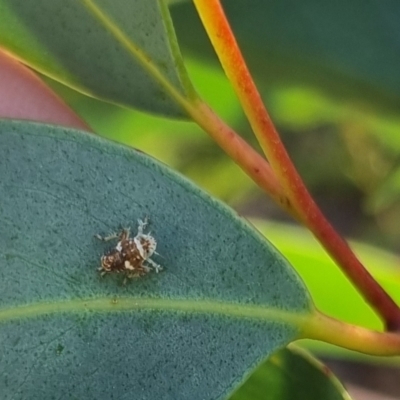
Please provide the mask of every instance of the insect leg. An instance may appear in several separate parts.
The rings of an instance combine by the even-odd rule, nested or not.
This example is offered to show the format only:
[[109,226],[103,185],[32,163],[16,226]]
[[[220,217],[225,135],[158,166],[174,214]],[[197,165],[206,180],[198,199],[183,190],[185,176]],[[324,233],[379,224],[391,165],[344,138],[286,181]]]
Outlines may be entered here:
[[108,236],[104,237],[103,237],[98,234],[94,235],[94,237],[100,240],[105,242],[115,239],[119,238],[119,235],[115,233],[112,234]]
[[146,263],[147,262],[152,266],[156,273],[160,272],[163,269],[162,266],[161,266],[157,264],[152,260],[149,258],[150,259],[146,259]]
[[138,236],[144,235],[143,234],[143,232],[145,228],[148,224],[148,217],[146,216],[143,222],[140,218],[138,221]]

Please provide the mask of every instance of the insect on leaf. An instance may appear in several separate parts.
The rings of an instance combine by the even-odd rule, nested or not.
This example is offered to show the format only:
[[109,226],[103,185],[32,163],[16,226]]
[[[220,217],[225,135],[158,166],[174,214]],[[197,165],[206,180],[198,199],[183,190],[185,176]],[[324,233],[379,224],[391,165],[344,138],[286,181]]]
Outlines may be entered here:
[[[312,306],[306,289],[285,259],[256,231],[222,204],[207,195],[180,176],[142,153],[83,132],[33,123],[2,121],[0,125],[0,326],[0,384],[3,399],[48,399],[67,392],[70,399],[223,399],[265,357],[297,337],[298,331],[291,317],[311,312]],[[149,218],[148,232],[157,240],[157,253],[151,257],[164,268],[158,273],[152,272],[122,284],[120,274],[108,274],[102,277],[98,270],[101,257],[112,245],[100,241],[93,235],[110,233],[124,227],[136,231],[138,218]]]

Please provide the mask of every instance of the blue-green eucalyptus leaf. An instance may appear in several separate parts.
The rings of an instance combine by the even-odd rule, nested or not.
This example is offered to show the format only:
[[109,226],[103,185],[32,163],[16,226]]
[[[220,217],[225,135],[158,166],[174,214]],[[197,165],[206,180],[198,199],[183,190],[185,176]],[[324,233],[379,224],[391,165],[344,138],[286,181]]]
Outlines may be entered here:
[[[165,88],[154,75],[154,69],[179,92],[184,96],[193,91],[185,71],[170,18],[168,8],[164,0],[81,0],[77,1],[53,0],[39,0],[32,2],[21,0],[0,0],[0,45],[9,51],[31,67],[52,78],[91,96],[121,105],[145,110],[156,113],[173,116],[182,116],[182,111],[171,99]],[[121,38],[112,33],[110,25],[119,30],[132,46],[129,50]],[[92,9],[91,5],[100,10],[107,23]]]
[[[61,397],[71,399],[222,399],[258,364],[268,355],[297,337],[296,316],[309,314],[313,307],[304,286],[285,259],[259,234],[231,211],[164,166],[139,152],[87,133],[33,123],[1,121],[0,128],[0,384],[3,399],[48,399]],[[98,270],[101,255],[116,242],[104,243],[94,237],[129,226],[135,235],[138,219],[148,216],[151,233],[159,242],[154,260],[165,268],[159,273],[152,272],[123,284],[123,276],[117,274],[101,277]]]

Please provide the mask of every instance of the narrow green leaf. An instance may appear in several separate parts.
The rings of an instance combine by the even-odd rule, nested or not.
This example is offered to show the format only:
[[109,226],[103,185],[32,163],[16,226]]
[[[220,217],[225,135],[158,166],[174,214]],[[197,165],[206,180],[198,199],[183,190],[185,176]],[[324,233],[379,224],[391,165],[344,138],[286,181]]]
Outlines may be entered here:
[[331,371],[308,353],[295,346],[290,346],[275,353],[257,369],[247,381],[230,398],[230,400],[320,400],[351,400],[349,395]]
[[[297,337],[296,320],[313,311],[310,299],[302,283],[283,257],[255,231],[220,203],[212,199],[178,175],[141,153],[87,133],[32,123],[3,121],[0,125],[0,334],[0,385],[3,399],[47,399],[65,394],[70,399],[222,399],[265,357]],[[156,261],[165,269],[122,284],[123,277],[117,274],[101,277],[98,270],[101,254],[112,245],[97,241],[95,234],[106,234],[123,226],[130,226],[135,234],[137,218],[150,217],[150,230],[158,242]]]
[[[142,109],[157,113],[173,116],[182,116],[182,112],[153,75],[154,69],[179,92],[184,96],[192,89],[185,72],[167,7],[163,0],[125,0],[116,2],[112,0],[77,1],[51,0],[39,0],[32,2],[21,0],[0,0],[0,13],[2,20],[0,27],[0,45],[8,50],[33,68],[65,84],[92,96],[118,104]],[[128,50],[120,38],[116,37],[89,5],[98,7],[113,27],[120,30],[136,50]]]

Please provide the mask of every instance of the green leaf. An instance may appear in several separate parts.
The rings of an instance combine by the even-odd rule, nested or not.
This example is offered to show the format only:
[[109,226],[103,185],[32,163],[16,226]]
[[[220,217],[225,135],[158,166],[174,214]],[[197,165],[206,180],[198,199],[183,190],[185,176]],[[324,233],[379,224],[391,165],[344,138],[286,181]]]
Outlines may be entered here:
[[[167,7],[163,0],[128,0],[116,2],[112,0],[97,0],[93,3],[105,15],[108,25],[90,8],[87,1],[41,0],[30,2],[22,0],[0,0],[0,13],[2,20],[0,27],[0,44],[28,65],[46,75],[78,90],[95,97],[115,103],[171,116],[182,116],[182,111],[171,99],[169,95],[154,75],[154,69],[179,92],[184,96],[193,91],[185,72]],[[112,27],[120,30],[123,36],[127,38],[136,50],[128,49],[121,39],[111,32]]]
[[[220,203],[212,199],[181,177],[139,152],[83,132],[32,123],[3,121],[0,125],[0,271],[0,385],[3,399],[41,399],[59,397],[61,393],[72,399],[97,399],[124,398],[147,399],[222,399],[264,358],[297,337],[296,318],[312,313],[313,307],[302,283],[283,257],[254,230]],[[165,268],[159,273],[152,272],[123,286],[123,277],[117,274],[101,277],[97,270],[101,254],[111,246],[95,239],[94,234],[106,234],[123,226],[130,226],[136,232],[136,219],[150,217],[150,230],[158,242],[156,261]]]
[[[400,12],[400,5],[396,2],[383,5],[376,1],[366,4],[360,0],[350,3],[343,0],[332,3],[328,7],[315,0],[307,0],[300,3],[293,1],[288,2],[255,0],[250,4],[245,0],[224,1],[227,15],[239,40],[244,46],[244,50],[256,69],[263,72],[262,78],[274,84],[281,83],[311,83],[320,87],[324,85],[334,93],[367,95],[371,101],[378,101],[372,96],[380,94],[379,99],[385,99],[398,109],[400,94],[397,66],[400,62],[400,54],[392,50],[397,47],[398,32],[394,30],[396,17]],[[198,41],[201,28],[194,26],[197,20],[192,4],[183,4],[174,8],[177,26],[182,33],[191,25],[191,35],[179,35],[180,39],[194,51],[204,51]]]
[[[400,54],[398,50],[399,34],[397,24],[400,14],[400,2],[392,1],[383,3],[378,0],[367,2],[360,0],[352,1],[340,0],[327,4],[318,0],[294,1],[266,0],[226,0],[223,5],[232,28],[260,88],[264,90],[267,97],[276,89],[282,89],[287,98],[291,92],[291,108],[287,107],[279,115],[284,121],[301,122],[312,117],[313,122],[326,118],[337,118],[340,111],[342,120],[353,120],[353,112],[364,111],[364,115],[370,120],[375,118],[373,111],[379,110],[379,114],[397,116],[397,131],[399,122],[398,115],[400,100],[400,81],[397,76],[400,63]],[[180,43],[188,52],[209,59],[216,59],[191,1],[171,7],[172,14]],[[330,107],[321,113],[321,103]],[[296,91],[301,95],[294,106]],[[267,104],[274,112],[273,99]]]
[[230,400],[272,400],[276,399],[285,400],[322,400],[350,400],[350,397],[346,391],[331,371],[308,353],[295,346],[290,346],[275,353],[256,370],[252,375],[230,398]]
[[366,207],[370,212],[375,213],[380,212],[399,202],[400,196],[400,168],[395,168],[389,175],[381,186],[374,192],[370,196],[367,201]]
[[[267,236],[272,243],[282,251],[305,282],[318,309],[338,319],[377,330],[382,330],[382,323],[357,291],[310,233],[305,229],[286,224],[261,221],[253,221],[257,228]],[[360,259],[372,274],[396,302],[400,303],[400,277],[398,269],[398,256],[361,243],[350,243]]]

